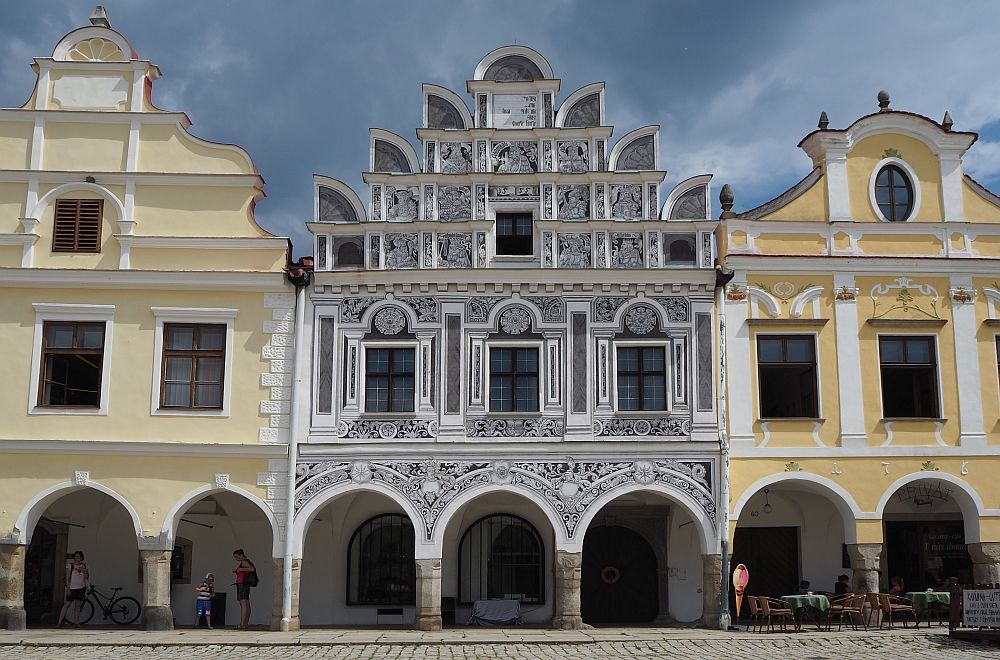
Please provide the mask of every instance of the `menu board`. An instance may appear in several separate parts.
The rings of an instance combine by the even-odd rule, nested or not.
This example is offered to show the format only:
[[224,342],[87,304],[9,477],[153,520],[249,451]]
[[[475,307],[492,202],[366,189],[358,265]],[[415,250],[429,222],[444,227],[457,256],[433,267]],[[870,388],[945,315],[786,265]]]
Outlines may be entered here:
[[990,589],[992,590],[964,590],[963,597],[963,626],[968,627],[979,627],[1000,628],[1000,590]]
[[527,95],[517,94],[495,94],[493,98],[493,127],[501,129],[518,129],[533,128],[538,126],[538,102],[537,95],[531,94]]

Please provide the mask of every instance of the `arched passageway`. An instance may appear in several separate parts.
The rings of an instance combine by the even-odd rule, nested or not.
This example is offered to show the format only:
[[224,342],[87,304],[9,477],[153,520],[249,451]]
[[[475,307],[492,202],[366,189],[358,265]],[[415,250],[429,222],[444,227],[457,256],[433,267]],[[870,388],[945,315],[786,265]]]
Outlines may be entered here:
[[623,624],[652,622],[658,614],[658,570],[656,557],[650,545],[640,534],[620,525],[599,523],[588,530],[583,549],[581,612],[583,620],[591,624]]

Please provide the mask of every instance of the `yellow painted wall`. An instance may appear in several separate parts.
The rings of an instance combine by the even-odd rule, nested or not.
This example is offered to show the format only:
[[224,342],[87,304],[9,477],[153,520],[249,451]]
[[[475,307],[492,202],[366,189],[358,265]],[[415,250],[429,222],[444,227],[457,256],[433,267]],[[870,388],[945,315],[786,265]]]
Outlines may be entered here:
[[857,244],[859,249],[867,255],[887,255],[896,256],[905,255],[928,256],[939,256],[944,248],[942,242],[937,238],[925,235],[901,234],[868,234],[858,239]]
[[33,131],[33,122],[27,121],[20,122],[0,121],[0,169],[28,169],[30,165],[30,147]]
[[897,134],[877,134],[859,141],[847,155],[847,167],[851,214],[855,221],[880,221],[872,208],[869,193],[871,176],[876,164],[882,160],[887,149],[895,149],[900,153],[899,157],[913,169],[919,180],[921,195],[920,207],[913,221],[941,222],[944,216],[940,193],[941,179],[939,160],[926,144],[914,138]]
[[[117,240],[113,238],[113,234],[118,233],[117,220],[114,210],[109,202],[105,199],[101,234],[102,249],[100,253],[69,253],[52,251],[55,204],[49,204],[43,212],[36,230],[40,238],[36,244],[33,265],[40,268],[105,269],[117,269],[119,264],[120,248]],[[67,193],[66,198],[77,199],[104,199],[102,196],[87,190],[79,190]],[[40,187],[40,197],[54,186]],[[117,195],[125,193],[121,190],[111,190]]]
[[[139,290],[37,289],[4,289],[4,322],[0,326],[0,345],[22,347],[0,353],[0,371],[12,386],[0,400],[1,437],[12,439],[58,439],[228,443],[257,443],[258,428],[268,425],[269,418],[259,412],[260,400],[268,398],[268,391],[260,385],[260,374],[269,371],[269,363],[261,358],[261,351],[268,338],[262,332],[262,322],[271,319],[271,311],[263,307],[264,293],[143,291]],[[110,373],[110,387],[107,416],[56,415],[29,415],[30,366],[35,317],[34,302],[104,304],[116,305]],[[153,306],[180,307],[227,307],[240,309],[235,326],[230,417],[204,417],[150,416],[152,388],[155,318],[151,310]]]
[[236,151],[223,145],[206,144],[198,141],[187,133],[178,125],[145,125],[140,130],[139,170],[154,172],[252,174],[253,170],[248,160]]
[[964,212],[966,220],[970,222],[995,223],[1000,223],[1000,208],[986,200],[969,187],[966,183],[963,182],[963,200]]
[[243,271],[274,272],[282,270],[286,262],[285,252],[279,250],[245,250],[233,249],[219,250],[197,249],[176,249],[132,248],[130,267],[137,270],[214,271]]
[[786,205],[769,214],[762,216],[759,220],[790,221],[826,221],[829,216],[826,188],[826,181],[825,176],[821,176],[809,189]]
[[0,183],[0,233],[16,233],[21,231],[19,219],[25,215],[24,207],[28,188],[27,184],[11,183]]
[[252,187],[201,186],[197,187],[141,185],[136,187],[135,202],[136,233],[140,235],[161,236],[185,236],[204,237],[215,236],[238,237],[257,237],[269,235],[250,221],[250,209],[253,197],[260,192]]
[[1000,236],[979,236],[972,240],[972,248],[977,255],[985,257],[1000,257]]
[[48,122],[45,126],[45,135],[43,151],[43,165],[46,169],[97,172],[121,171],[125,169],[129,127],[128,123],[115,124],[101,123]]
[[231,483],[263,499],[267,498],[266,487],[257,486],[257,473],[268,470],[267,458],[130,455],[72,454],[7,454],[0,464],[0,535],[8,533],[13,527],[17,518],[30,500],[46,489],[73,479],[76,470],[89,471],[91,481],[111,489],[128,501],[137,512],[144,537],[158,535],[170,510],[190,492],[213,482],[215,473],[229,473]]
[[817,234],[797,233],[793,234],[761,233],[754,241],[756,247],[764,253],[773,254],[788,254],[819,255],[826,253],[827,241],[823,236]]
[[7,268],[11,268],[20,267],[22,260],[22,247],[19,245],[0,245],[0,267]]

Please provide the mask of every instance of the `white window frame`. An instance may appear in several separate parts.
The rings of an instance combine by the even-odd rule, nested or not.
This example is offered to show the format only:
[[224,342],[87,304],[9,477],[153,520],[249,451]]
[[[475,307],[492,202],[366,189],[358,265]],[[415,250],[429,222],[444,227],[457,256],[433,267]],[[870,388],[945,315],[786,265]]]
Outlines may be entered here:
[[918,213],[920,206],[921,198],[920,181],[911,166],[901,159],[896,157],[887,157],[879,161],[875,166],[870,176],[868,189],[870,205],[875,215],[880,221],[892,223],[882,212],[877,202],[875,190],[875,185],[879,172],[887,165],[897,165],[910,180],[913,195],[911,211],[902,221],[898,220],[894,223],[903,223],[912,221]]
[[[360,369],[358,371],[358,395],[359,413],[361,417],[370,419],[415,418],[419,413],[419,401],[421,378],[423,368],[419,341],[414,340],[408,341],[393,340],[383,341],[373,339],[361,341]],[[369,349],[398,349],[400,348],[410,349],[414,351],[414,372],[413,409],[409,411],[387,411],[383,412],[367,411],[367,353]]]
[[[674,388],[672,386],[674,382],[673,351],[674,342],[669,338],[660,339],[617,339],[612,341],[611,362],[612,407],[616,415],[635,416],[646,416],[669,415],[673,409]],[[664,358],[665,400],[666,408],[657,410],[620,410],[618,392],[618,348],[641,348],[643,347],[658,347],[664,349]]]
[[[204,308],[150,307],[155,319],[152,389],[150,415],[157,416],[197,417],[229,417],[232,386],[232,369],[234,346],[234,322],[239,310],[228,308]],[[209,409],[180,409],[160,407],[162,366],[164,345],[164,323],[199,324],[226,324],[225,357],[223,380],[222,407]]]
[[[944,408],[941,357],[940,346],[940,338],[938,332],[926,332],[910,331],[902,332],[886,331],[876,333],[876,342],[875,347],[878,360],[879,403],[880,421],[913,421],[936,420],[946,420]],[[905,336],[910,337],[933,337],[935,354],[935,370],[939,415],[935,417],[887,417],[884,410],[882,392],[883,394],[881,351],[881,344],[880,340],[882,336],[887,337]]]
[[[769,332],[758,332],[753,334],[751,341],[754,353],[754,361],[753,378],[756,395],[756,417],[759,422],[807,420],[812,421],[824,420],[823,411],[823,398],[820,350],[820,340],[818,331],[804,332],[779,332],[771,331]],[[757,348],[759,337],[788,337],[791,336],[808,336],[813,338],[815,366],[815,382],[817,402],[817,417],[763,417],[761,409],[762,398],[760,387],[759,369],[761,365]]]
[[[488,414],[497,416],[517,418],[532,417],[541,417],[544,409],[544,400],[548,385],[545,366],[546,358],[543,340],[522,341],[514,340],[488,340],[485,342],[486,352],[483,368],[485,373],[484,406]],[[536,411],[492,411],[491,354],[494,348],[532,348],[537,351],[538,379],[538,406]]]
[[[115,305],[42,303],[33,303],[35,318],[27,411],[30,415],[87,415],[106,416],[108,413],[111,376],[110,369],[111,360]],[[43,326],[45,321],[85,322],[104,322],[105,326],[101,378],[100,402],[98,408],[51,407],[38,405],[41,363],[41,351],[43,335]]]

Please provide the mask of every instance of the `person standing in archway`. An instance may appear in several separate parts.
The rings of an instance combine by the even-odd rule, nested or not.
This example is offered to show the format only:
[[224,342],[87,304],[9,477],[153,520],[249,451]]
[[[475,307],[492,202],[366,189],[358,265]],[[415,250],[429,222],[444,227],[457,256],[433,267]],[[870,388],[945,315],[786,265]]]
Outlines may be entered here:
[[250,588],[258,585],[259,581],[254,564],[248,558],[243,549],[238,549],[233,552],[234,559],[238,561],[238,566],[232,570],[236,574],[237,597],[241,612],[241,619],[238,629],[248,629],[251,611],[250,596]]
[[74,626],[79,627],[79,620],[81,608],[86,596],[87,587],[89,583],[89,570],[84,562],[85,557],[83,552],[77,550],[73,555],[73,562],[67,565],[65,583],[65,601],[59,616],[57,627],[61,627],[71,606],[74,611],[73,620]]

